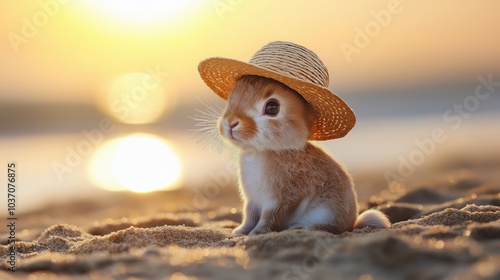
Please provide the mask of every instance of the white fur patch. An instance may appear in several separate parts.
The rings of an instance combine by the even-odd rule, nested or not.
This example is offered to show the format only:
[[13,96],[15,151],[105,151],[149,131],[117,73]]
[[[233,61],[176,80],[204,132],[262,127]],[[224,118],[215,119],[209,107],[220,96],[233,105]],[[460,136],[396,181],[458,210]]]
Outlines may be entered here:
[[287,224],[287,228],[309,227],[317,225],[323,225],[328,223],[331,221],[333,213],[331,213],[331,209],[323,205],[318,205],[310,207],[308,200],[303,200],[292,216]]
[[274,207],[276,203],[272,198],[272,194],[270,188],[266,184],[265,174],[263,169],[264,165],[264,159],[259,153],[245,152],[242,155],[240,164],[241,180],[243,191],[247,200],[251,201],[262,209],[270,209]]

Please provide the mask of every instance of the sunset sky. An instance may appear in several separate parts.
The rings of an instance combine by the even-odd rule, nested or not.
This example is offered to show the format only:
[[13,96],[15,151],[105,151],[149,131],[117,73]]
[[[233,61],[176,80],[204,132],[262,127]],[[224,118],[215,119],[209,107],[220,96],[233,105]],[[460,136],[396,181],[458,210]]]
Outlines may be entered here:
[[58,103],[63,102],[92,103],[102,94],[102,90],[109,81],[129,72],[147,72],[151,67],[167,74],[162,81],[167,95],[182,102],[192,100],[198,95],[209,91],[197,74],[197,65],[202,59],[213,56],[222,56],[248,61],[254,52],[269,41],[286,40],[301,44],[315,51],[329,68],[331,80],[330,87],[336,92],[366,92],[372,90],[405,93],[399,89],[430,85],[467,83],[475,80],[478,75],[500,74],[500,2],[495,0],[475,1],[363,1],[310,1],[188,0],[180,1],[100,0],[72,1],[41,0],[37,1],[2,1],[0,8],[3,12],[0,28],[0,102]]

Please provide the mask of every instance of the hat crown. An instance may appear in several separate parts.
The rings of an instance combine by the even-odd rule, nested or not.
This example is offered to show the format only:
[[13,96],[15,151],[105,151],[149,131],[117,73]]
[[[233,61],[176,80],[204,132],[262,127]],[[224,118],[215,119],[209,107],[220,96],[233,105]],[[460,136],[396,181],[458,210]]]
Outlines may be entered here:
[[316,54],[306,48],[290,42],[275,41],[264,46],[254,54],[249,63],[283,75],[312,83],[327,88],[329,83],[329,75],[326,67]]

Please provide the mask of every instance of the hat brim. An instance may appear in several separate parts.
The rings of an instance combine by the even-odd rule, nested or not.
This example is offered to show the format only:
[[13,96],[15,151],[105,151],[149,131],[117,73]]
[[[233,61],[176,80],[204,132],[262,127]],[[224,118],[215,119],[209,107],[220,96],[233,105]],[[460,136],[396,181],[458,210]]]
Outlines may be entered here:
[[316,114],[308,140],[326,140],[339,138],[344,136],[354,127],[356,120],[355,114],[349,106],[339,97],[332,92],[327,88],[302,80],[285,75],[248,63],[236,60],[225,58],[214,57],[204,60],[199,64],[198,69],[201,77],[208,86],[218,95],[224,99],[227,99],[232,89],[239,78],[244,75],[255,75],[273,79],[286,85],[301,94],[304,98],[314,109]]

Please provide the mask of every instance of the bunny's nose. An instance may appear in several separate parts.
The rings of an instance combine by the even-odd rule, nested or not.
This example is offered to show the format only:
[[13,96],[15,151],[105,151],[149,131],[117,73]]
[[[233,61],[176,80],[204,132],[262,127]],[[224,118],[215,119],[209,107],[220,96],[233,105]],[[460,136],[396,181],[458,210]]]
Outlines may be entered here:
[[231,122],[230,122],[229,126],[230,124],[230,129],[232,132],[232,129],[236,127],[239,123],[240,122],[236,120]]
[[239,121],[235,120],[233,122],[232,120],[229,124],[229,132],[231,136],[232,138],[233,136],[233,129],[237,127],[239,123]]

